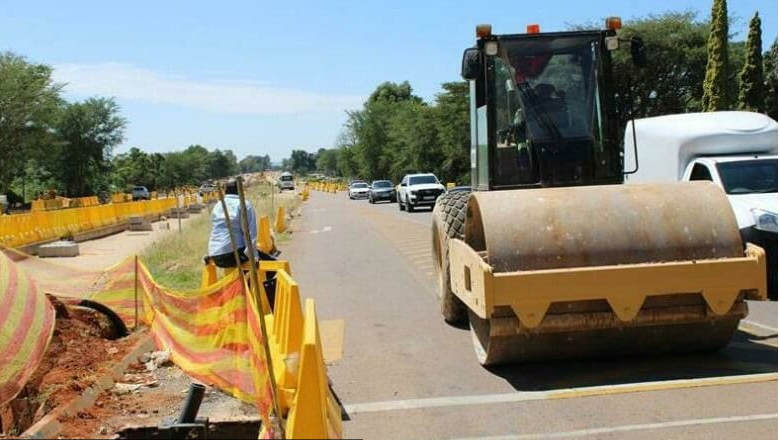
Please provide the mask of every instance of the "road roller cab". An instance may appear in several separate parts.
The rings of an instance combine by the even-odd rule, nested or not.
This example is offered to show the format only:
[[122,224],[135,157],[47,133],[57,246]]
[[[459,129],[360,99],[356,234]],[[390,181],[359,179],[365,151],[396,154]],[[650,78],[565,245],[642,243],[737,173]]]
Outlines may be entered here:
[[727,344],[747,310],[745,299],[766,299],[764,251],[759,247],[743,243],[726,196],[715,186],[703,182],[624,186],[623,146],[611,82],[611,52],[629,45],[635,64],[644,63],[644,49],[640,38],[623,41],[617,37],[620,19],[609,18],[605,30],[550,33],[539,33],[538,26],[529,26],[527,34],[493,35],[490,26],[477,26],[477,46],[464,51],[462,74],[470,82],[472,192],[450,192],[438,200],[432,220],[433,252],[439,278],[439,295],[444,319],[451,323],[469,322],[478,358],[483,365],[587,356],[717,349]]

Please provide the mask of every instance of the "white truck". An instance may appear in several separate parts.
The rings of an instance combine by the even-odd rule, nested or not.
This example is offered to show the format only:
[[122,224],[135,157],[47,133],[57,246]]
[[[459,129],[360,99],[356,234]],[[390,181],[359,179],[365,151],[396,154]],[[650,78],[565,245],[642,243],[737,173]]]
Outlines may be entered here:
[[778,142],[778,123],[763,114],[737,111],[677,114],[635,120],[636,145],[630,121],[625,130],[625,159],[626,183],[708,180],[722,188],[728,196],[744,241],[751,242],[763,247],[767,255],[768,295],[777,300],[777,278],[778,164],[777,160]]
[[399,210],[405,210],[410,214],[417,208],[424,206],[430,206],[432,210],[438,197],[446,192],[446,188],[442,185],[434,174],[427,173],[421,174],[406,174],[402,180],[396,188],[397,199]]

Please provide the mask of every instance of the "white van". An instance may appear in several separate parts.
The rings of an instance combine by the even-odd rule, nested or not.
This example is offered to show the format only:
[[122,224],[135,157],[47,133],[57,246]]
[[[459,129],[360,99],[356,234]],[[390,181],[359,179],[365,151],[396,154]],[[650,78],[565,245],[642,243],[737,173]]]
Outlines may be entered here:
[[283,172],[280,176],[278,180],[278,185],[281,191],[286,189],[293,190],[295,189],[295,185],[294,178],[292,174],[288,172]]

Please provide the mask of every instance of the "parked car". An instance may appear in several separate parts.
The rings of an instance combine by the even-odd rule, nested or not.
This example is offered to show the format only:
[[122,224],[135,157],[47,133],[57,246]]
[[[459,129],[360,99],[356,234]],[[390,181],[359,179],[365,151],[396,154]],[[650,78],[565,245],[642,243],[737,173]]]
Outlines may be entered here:
[[132,190],[132,198],[134,201],[141,200],[150,200],[150,193],[146,187],[142,186],[135,186]]
[[435,175],[430,173],[423,174],[410,174],[406,175],[397,187],[397,201],[400,209],[412,213],[416,207],[427,206],[433,207],[439,196],[443,194],[446,190]]
[[294,178],[292,174],[288,172],[284,172],[279,176],[278,184],[280,191],[284,191],[285,189],[294,190],[295,186]]
[[202,196],[209,193],[217,191],[217,187],[213,184],[207,183],[200,185],[199,192],[199,194]]
[[378,180],[372,182],[368,195],[369,203],[373,204],[378,201],[386,200],[392,203],[396,202],[396,192],[392,182],[385,180]]
[[350,185],[348,192],[349,198],[354,200],[355,199],[367,198],[369,191],[369,187],[367,183],[363,182],[357,182]]

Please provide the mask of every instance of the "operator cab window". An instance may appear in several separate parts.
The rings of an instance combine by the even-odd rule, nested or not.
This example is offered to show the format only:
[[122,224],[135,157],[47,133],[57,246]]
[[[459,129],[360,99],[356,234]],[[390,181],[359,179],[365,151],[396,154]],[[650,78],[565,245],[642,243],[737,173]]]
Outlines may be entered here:
[[711,181],[713,180],[710,172],[708,168],[704,165],[700,163],[696,163],[694,166],[689,180],[692,181]]
[[495,109],[493,133],[496,147],[494,159],[495,185],[500,186],[536,184],[542,180],[554,183],[581,182],[586,179],[609,174],[610,152],[603,148],[602,111],[598,84],[599,44],[592,36],[566,38],[558,37],[527,39],[511,39],[502,41],[499,57],[494,57],[492,90]]

